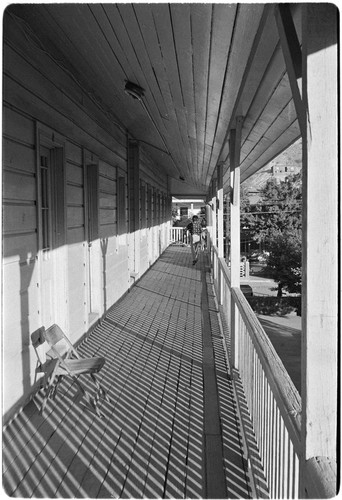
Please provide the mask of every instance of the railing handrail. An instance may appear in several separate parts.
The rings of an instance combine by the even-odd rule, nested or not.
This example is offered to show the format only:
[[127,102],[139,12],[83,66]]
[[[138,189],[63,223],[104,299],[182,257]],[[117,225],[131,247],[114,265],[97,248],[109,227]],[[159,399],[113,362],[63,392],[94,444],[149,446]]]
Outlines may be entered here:
[[270,387],[274,396],[277,401],[280,413],[289,432],[295,449],[298,454],[300,453],[301,405],[301,399],[299,394],[283,364],[273,346],[270,340],[247,300],[239,288],[232,287],[231,289],[234,300],[243,318],[266,375]]
[[[232,286],[229,268],[225,260],[219,257],[217,249],[211,245],[210,254],[212,259],[213,279],[220,306],[220,310],[229,326],[230,338],[228,336],[227,353],[232,362],[233,386],[238,396],[237,383],[242,384],[240,388],[243,392],[243,399],[253,432],[261,464],[254,461],[256,455],[252,452],[249,433],[244,430],[247,454],[250,460],[250,472],[251,482],[254,486],[256,497],[264,495],[264,486],[260,480],[260,470],[262,470],[266,481],[266,487],[271,498],[298,498],[300,490],[300,465],[302,458],[301,413],[301,398],[269,338],[239,286]],[[242,428],[244,429],[244,421],[241,415]]]
[[301,408],[301,398],[289,375],[274,348],[271,342],[247,300],[239,288],[231,287],[231,283],[229,273],[229,269],[224,258],[218,257],[218,252],[216,247],[212,245],[212,249],[215,253],[223,275],[233,295],[236,304],[243,318],[254,345],[257,351],[268,381],[274,395],[278,403],[281,414],[293,440],[293,445],[298,454],[300,451]]

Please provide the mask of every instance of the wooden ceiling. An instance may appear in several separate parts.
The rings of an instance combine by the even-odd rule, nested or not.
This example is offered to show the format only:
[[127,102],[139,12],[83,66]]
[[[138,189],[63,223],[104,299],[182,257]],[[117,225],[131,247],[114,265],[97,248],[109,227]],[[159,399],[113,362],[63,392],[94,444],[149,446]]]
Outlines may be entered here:
[[[218,162],[223,162],[226,171],[229,164],[228,136],[230,128],[234,128],[236,117],[242,117],[241,156],[241,181],[245,180],[300,137],[300,133],[274,15],[276,4],[250,4],[143,3],[95,4],[19,4],[10,6],[11,11],[26,22],[50,54],[64,65],[73,76],[141,143],[148,153],[172,179],[171,190],[174,195],[206,194]],[[145,89],[142,99],[134,99],[124,91],[127,80]],[[291,4],[298,37],[300,41],[300,8],[295,4]]]

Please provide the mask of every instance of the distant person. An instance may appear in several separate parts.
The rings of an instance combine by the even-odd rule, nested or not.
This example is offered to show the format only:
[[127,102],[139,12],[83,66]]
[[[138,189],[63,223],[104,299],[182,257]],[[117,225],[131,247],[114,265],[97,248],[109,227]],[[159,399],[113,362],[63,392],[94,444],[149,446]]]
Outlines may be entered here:
[[207,228],[206,219],[204,218],[202,218],[201,223],[202,230],[201,237],[201,249],[202,251],[206,250],[207,246]]
[[192,256],[193,260],[193,265],[197,263],[198,258],[198,254],[199,248],[201,245],[201,238],[202,228],[201,224],[197,215],[192,216],[192,222],[189,223],[186,227],[190,234],[190,239]]

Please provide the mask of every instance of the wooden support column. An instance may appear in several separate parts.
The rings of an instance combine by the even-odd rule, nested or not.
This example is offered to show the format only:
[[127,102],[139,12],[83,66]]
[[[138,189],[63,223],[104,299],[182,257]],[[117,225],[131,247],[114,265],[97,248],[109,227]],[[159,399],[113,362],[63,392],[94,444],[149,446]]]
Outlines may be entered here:
[[[307,119],[303,139],[303,199],[304,203],[303,224],[303,300],[302,381],[302,427],[303,461],[301,465],[301,497],[319,498],[336,495],[336,479],[332,470],[336,459],[338,415],[338,253],[338,68],[337,26],[338,12],[334,4],[305,4],[303,8],[303,101],[307,106],[306,115]],[[315,479],[312,475],[313,470],[320,470],[322,476],[319,484],[324,486],[324,493],[314,489]],[[312,461],[318,462],[314,468]]]
[[[231,184],[230,215],[230,263],[231,287],[240,287],[240,165],[240,155],[241,135],[242,117],[236,118],[236,129],[231,129],[229,139],[230,143],[229,148],[230,162]],[[232,343],[232,362],[234,367],[238,369],[238,311],[232,297],[231,302],[231,321]]]
[[212,241],[214,246],[217,247],[217,199],[216,194],[217,196],[216,189],[216,179],[213,179],[212,182],[212,234]]
[[224,245],[223,222],[223,164],[219,164],[217,167],[217,204],[218,208],[217,221],[217,226],[218,248],[218,255],[220,258],[224,256]]
[[231,249],[230,253],[231,257],[231,283],[232,287],[240,287],[240,165],[240,153],[242,117],[238,117],[236,120],[236,129],[232,129],[230,133],[230,146],[229,148],[230,154],[231,190],[231,200],[230,207],[231,215],[230,219],[231,231]]

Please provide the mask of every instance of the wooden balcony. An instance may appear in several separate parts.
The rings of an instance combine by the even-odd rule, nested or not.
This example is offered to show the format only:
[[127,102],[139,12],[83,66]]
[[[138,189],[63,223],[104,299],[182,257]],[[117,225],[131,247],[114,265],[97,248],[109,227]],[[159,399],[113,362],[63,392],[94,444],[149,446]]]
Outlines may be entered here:
[[[55,401],[49,400],[43,416],[37,412],[44,394],[40,390],[6,427],[3,441],[4,447],[3,456],[4,466],[3,485],[8,495],[15,497],[73,497],[222,498],[247,498],[256,496],[247,451],[252,451],[257,465],[257,450],[243,410],[245,404],[240,383],[233,383],[213,287],[208,254],[202,253],[197,264],[193,267],[190,248],[175,245],[169,247],[151,269],[136,283],[125,297],[110,309],[103,321],[77,349],[81,355],[100,355],[106,358],[101,382],[110,395],[111,403],[101,402],[102,420],[86,408],[74,385],[62,382]],[[262,470],[259,464],[256,469],[261,496],[267,496]]]

